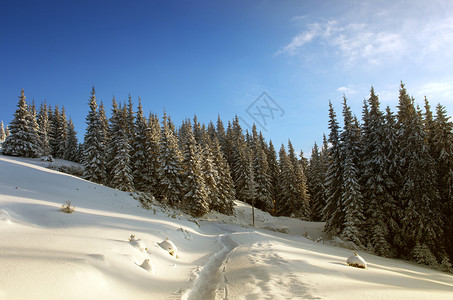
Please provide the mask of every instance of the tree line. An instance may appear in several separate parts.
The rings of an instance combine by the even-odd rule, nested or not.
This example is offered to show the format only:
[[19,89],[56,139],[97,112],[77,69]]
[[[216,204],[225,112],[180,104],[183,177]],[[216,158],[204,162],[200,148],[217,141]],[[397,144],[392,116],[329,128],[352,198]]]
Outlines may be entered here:
[[127,103],[119,103],[113,98],[110,118],[107,118],[102,101],[98,106],[94,86],[91,92],[84,143],[78,144],[72,121],[67,119],[64,109],[55,108],[42,104],[37,112],[33,103],[29,107],[22,91],[14,118],[9,127],[10,133],[3,144],[3,154],[30,157],[47,155],[83,163],[85,179],[121,190],[146,192],[160,201],[182,209],[195,216],[200,216],[211,210],[233,215],[233,200],[238,199],[277,216],[291,216],[314,221],[324,221],[326,233],[383,256],[403,258],[430,265],[441,265],[446,269],[451,269],[450,262],[453,256],[453,128],[444,106],[438,105],[434,116],[427,98],[422,112],[401,82],[397,115],[393,114],[389,107],[382,111],[378,97],[371,87],[370,98],[364,101],[361,121],[352,113],[345,96],[343,103],[343,129],[339,125],[333,106],[329,103],[329,135],[324,137],[322,146],[314,145],[310,160],[305,159],[302,152],[298,156],[289,139],[287,145],[281,145],[278,154],[270,139],[269,143],[254,125],[251,131],[241,129],[237,116],[225,125],[219,116],[216,123],[202,124],[196,118],[184,120],[178,128],[165,112],[161,121],[153,112],[146,117],[139,97],[136,112],[130,95]]
[[84,167],[84,179],[125,191],[139,191],[151,194],[158,200],[185,210],[195,216],[200,216],[211,210],[233,215],[233,200],[238,199],[275,215],[294,216],[309,220],[311,215],[307,182],[305,172],[308,162],[297,155],[290,141],[286,147],[282,144],[278,155],[271,141],[267,142],[255,125],[250,132],[242,130],[237,116],[225,126],[219,116],[216,123],[201,124],[194,115],[193,120],[185,119],[178,128],[165,112],[161,121],[153,112],[146,118],[139,98],[136,112],[131,97],[124,104],[119,103],[113,98],[110,118],[106,117],[105,106],[97,101],[94,87],[91,93],[86,121],[87,126],[83,144],[77,144],[77,138],[71,121],[67,122],[64,108],[60,111],[57,106],[53,111],[44,103],[37,112],[33,105],[28,105],[22,90],[14,118],[9,127],[11,133],[3,144],[3,154],[30,157],[50,156],[82,163]]
[[414,98],[409,96],[403,83],[401,83],[396,116],[388,107],[382,112],[378,97],[372,87],[369,99],[364,101],[361,122],[353,115],[345,97],[343,101],[343,129],[340,128],[333,106],[329,102],[329,135],[324,141],[321,149],[315,144],[313,148],[308,171],[308,183],[311,196],[312,219],[326,221],[325,232],[383,256],[402,258],[429,265],[442,265],[443,269],[451,270],[450,262],[453,256],[453,125],[448,116],[445,107],[438,103],[434,116],[428,100],[424,98],[424,111],[417,105]]

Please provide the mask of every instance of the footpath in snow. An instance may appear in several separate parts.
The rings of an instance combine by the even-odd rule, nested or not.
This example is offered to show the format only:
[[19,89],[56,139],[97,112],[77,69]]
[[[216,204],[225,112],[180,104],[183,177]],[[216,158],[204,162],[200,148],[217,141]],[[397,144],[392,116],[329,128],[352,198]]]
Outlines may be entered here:
[[[250,206],[237,201],[235,217],[211,213],[197,221],[178,211],[157,206],[145,211],[131,194],[115,190],[45,168],[40,160],[0,157],[0,299],[224,299],[453,299],[453,276],[400,260],[388,259],[361,252],[368,265],[367,270],[349,267],[346,262],[352,251],[315,242],[302,236],[309,235],[314,239],[322,235],[322,223],[305,222],[289,218],[275,218],[256,209],[256,228],[250,226]],[[58,210],[68,200],[75,206],[74,214],[64,214]],[[174,244],[175,249],[165,249]],[[56,161],[60,164],[69,164],[63,161]]]

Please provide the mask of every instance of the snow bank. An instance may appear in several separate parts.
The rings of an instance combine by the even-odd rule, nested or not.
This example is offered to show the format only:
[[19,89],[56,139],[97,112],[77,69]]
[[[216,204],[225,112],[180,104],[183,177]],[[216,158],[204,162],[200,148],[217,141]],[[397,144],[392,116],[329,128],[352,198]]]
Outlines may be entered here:
[[[307,233],[312,239],[322,236],[323,223],[313,223],[287,218],[275,218],[256,209],[256,228],[251,227],[251,207],[238,201],[237,216],[209,215],[204,220],[192,220],[179,212],[155,206],[148,210],[141,208],[141,204],[128,193],[118,191],[43,167],[41,160],[0,157],[0,299],[179,299],[183,297],[195,299],[227,298],[232,299],[303,299],[314,298],[337,299],[452,299],[453,277],[418,265],[368,254],[361,254],[368,265],[366,272],[346,266],[343,259],[351,254],[350,250],[321,244],[302,237]],[[68,200],[78,209],[70,215],[59,212],[60,206]],[[177,258],[167,254],[172,250],[181,256]],[[290,234],[279,233],[277,229],[287,229]],[[262,229],[267,226],[274,230]]]

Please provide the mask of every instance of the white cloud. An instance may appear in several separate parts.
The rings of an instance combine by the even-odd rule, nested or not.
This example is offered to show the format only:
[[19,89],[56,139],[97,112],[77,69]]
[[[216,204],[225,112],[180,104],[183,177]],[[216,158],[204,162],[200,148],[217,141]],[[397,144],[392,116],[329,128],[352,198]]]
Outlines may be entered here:
[[344,86],[340,87],[336,90],[343,94],[348,95],[354,94],[358,92],[350,86],[346,87],[347,86]]
[[428,2],[415,1],[410,5],[403,1],[397,1],[384,7],[371,4],[364,5],[360,11],[355,11],[351,9],[350,13],[341,15],[327,21],[310,23],[286,45],[276,52],[277,56],[284,54],[292,56],[299,54],[305,55],[306,46],[312,44],[323,50],[318,52],[337,58],[339,63],[348,66],[365,65],[363,66],[390,65],[399,62],[406,64],[411,63],[428,64],[424,67],[431,69],[436,68],[443,61],[453,67],[453,19],[453,6],[447,1],[439,0],[439,5],[435,6]]
[[430,102],[435,103],[439,102],[442,103],[453,102],[453,84],[450,82],[429,82],[419,87],[416,93],[417,99],[423,99],[424,96],[426,96]]

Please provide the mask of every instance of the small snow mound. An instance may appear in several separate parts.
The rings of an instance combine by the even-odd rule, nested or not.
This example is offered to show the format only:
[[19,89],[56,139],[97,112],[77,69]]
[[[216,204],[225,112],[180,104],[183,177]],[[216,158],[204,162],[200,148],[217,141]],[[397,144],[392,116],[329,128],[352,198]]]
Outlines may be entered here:
[[158,244],[161,248],[169,252],[170,255],[175,256],[176,256],[177,248],[173,242],[167,238],[165,238],[167,239]]
[[137,248],[141,251],[143,252],[147,250],[147,248],[145,244],[140,240],[142,239],[138,239],[132,234],[129,239],[129,243],[133,246]]
[[5,224],[11,224],[11,217],[7,210],[5,209],[0,209],[0,222],[4,223]]
[[364,269],[367,268],[367,265],[364,259],[359,255],[355,252],[353,253],[355,254],[347,258],[346,263],[350,266]]
[[143,263],[140,265],[139,266],[143,269],[149,272],[153,272],[153,268],[154,269],[152,264],[150,263],[150,259],[144,259]]

